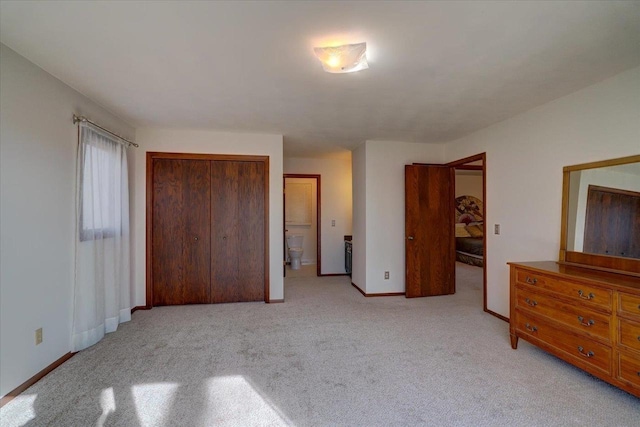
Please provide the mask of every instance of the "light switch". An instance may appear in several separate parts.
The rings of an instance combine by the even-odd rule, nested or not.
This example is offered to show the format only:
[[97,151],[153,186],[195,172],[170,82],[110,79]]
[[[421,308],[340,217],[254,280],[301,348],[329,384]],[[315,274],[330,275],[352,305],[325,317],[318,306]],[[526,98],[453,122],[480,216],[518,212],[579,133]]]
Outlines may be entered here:
[[496,235],[500,235],[500,224],[494,224],[494,234]]
[[336,221],[334,220],[331,221],[331,226],[334,227],[335,227]]

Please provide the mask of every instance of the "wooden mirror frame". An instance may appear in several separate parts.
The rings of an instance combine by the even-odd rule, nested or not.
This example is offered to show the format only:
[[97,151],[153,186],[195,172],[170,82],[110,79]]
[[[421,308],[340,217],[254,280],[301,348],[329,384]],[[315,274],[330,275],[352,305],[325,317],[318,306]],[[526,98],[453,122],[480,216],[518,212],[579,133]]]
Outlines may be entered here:
[[563,190],[560,247],[559,256],[559,263],[564,264],[577,265],[583,267],[629,275],[640,277],[640,259],[628,258],[586,253],[580,252],[568,251],[567,246],[569,203],[570,172],[575,171],[627,164],[631,163],[640,162],[640,155],[632,156],[602,161],[563,167]]

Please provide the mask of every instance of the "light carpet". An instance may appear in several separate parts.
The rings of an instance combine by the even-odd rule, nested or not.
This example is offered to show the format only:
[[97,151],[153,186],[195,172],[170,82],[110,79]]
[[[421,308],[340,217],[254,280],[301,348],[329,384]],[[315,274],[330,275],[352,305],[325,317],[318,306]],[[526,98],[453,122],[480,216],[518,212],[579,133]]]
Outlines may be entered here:
[[133,319],[96,345],[81,352],[1,409],[1,426],[218,426],[285,425],[308,426],[378,426],[401,425],[459,426],[640,426],[640,400],[555,358],[521,340],[518,351],[510,349],[508,324],[482,311],[481,268],[459,265],[456,295],[416,299],[400,297],[365,298],[350,284],[348,277],[286,279],[284,304],[255,303],[164,307],[134,313]]

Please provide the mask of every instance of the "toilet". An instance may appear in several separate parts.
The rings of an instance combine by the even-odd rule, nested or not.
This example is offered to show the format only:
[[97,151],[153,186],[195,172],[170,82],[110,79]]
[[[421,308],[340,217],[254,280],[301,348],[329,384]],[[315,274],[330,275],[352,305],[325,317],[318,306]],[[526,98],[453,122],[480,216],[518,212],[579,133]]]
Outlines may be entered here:
[[291,264],[291,269],[295,270],[299,270],[301,267],[301,262],[303,251],[302,245],[303,241],[303,235],[290,235],[285,239],[287,240],[288,252]]

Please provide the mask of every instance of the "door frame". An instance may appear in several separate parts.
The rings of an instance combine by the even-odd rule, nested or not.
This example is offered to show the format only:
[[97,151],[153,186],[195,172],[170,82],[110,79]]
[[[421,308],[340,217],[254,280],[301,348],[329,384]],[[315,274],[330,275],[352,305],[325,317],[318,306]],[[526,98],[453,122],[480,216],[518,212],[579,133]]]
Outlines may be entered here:
[[[482,183],[483,205],[484,230],[485,230],[483,241],[483,311],[494,316],[499,318],[504,321],[509,321],[509,319],[487,308],[487,273],[488,265],[487,261],[488,257],[487,244],[487,235],[488,225],[486,221],[487,219],[487,215],[486,178],[486,173],[487,169],[486,160],[486,152],[477,154],[447,163],[446,165],[453,167],[456,169],[463,169],[482,170]],[[482,166],[480,167],[467,164],[478,161],[482,161]]]
[[[286,178],[307,178],[316,180],[316,203],[317,207],[316,218],[317,225],[316,234],[316,276],[322,276],[321,271],[321,174],[293,174],[285,173],[283,176],[283,195],[285,187]],[[286,277],[286,255],[287,251],[286,240],[286,223],[285,212],[286,194],[283,197],[283,232],[284,254],[283,267],[284,265],[284,274]]]
[[264,182],[264,278],[264,298],[265,302],[269,302],[269,290],[270,286],[269,277],[269,156],[208,154],[192,153],[147,152],[146,157],[146,274],[146,304],[145,309],[149,309],[153,307],[153,273],[152,269],[153,249],[153,177],[153,163],[154,159],[188,160],[232,161],[263,162],[265,171]]

